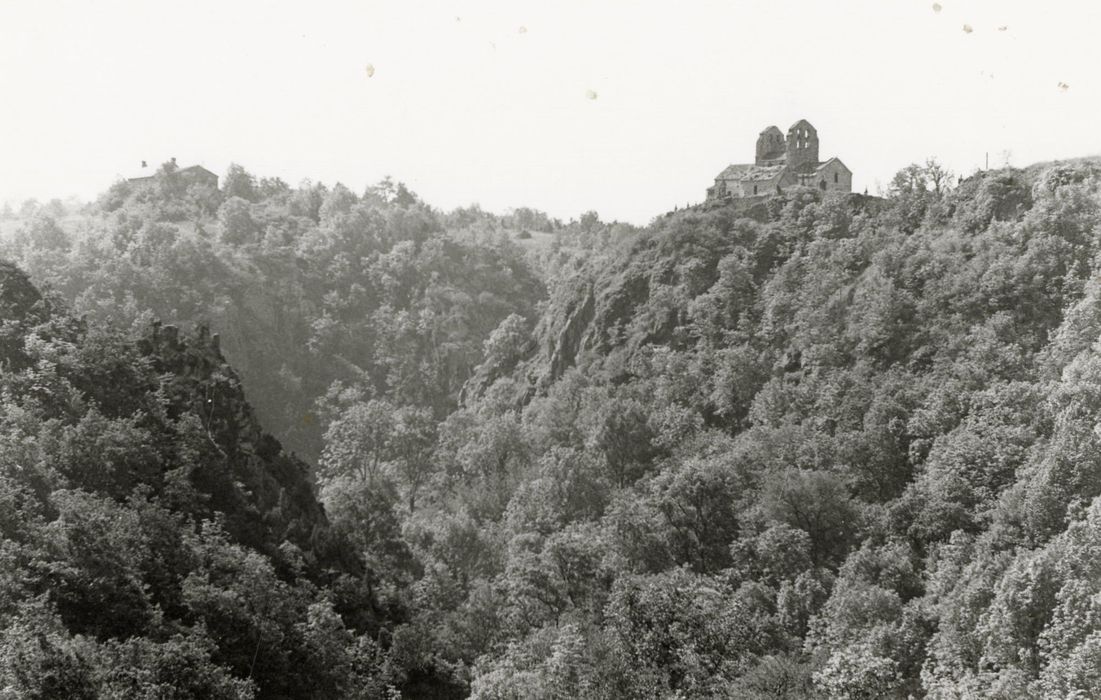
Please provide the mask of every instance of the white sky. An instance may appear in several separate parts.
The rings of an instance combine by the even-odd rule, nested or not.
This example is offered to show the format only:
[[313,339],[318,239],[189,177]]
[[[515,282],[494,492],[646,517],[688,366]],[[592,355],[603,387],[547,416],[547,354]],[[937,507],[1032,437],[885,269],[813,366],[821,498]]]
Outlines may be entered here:
[[593,208],[604,218],[642,223],[674,206],[701,200],[714,175],[728,163],[751,161],[757,132],[773,123],[784,129],[803,116],[819,129],[822,159],[837,155],[854,171],[854,189],[876,191],[899,167],[934,155],[956,172],[971,172],[990,154],[991,165],[1003,163],[1008,150],[1012,164],[1101,153],[1101,1],[940,0],[941,12],[923,0],[727,0],[720,2],[618,2],[614,0],[465,2],[213,2],[0,0],[0,201],[96,196],[118,177],[175,155],[181,165],[200,163],[220,174],[234,161],[258,175],[343,182],[356,191],[390,173],[439,208],[477,203],[494,212],[529,205],[566,219]]

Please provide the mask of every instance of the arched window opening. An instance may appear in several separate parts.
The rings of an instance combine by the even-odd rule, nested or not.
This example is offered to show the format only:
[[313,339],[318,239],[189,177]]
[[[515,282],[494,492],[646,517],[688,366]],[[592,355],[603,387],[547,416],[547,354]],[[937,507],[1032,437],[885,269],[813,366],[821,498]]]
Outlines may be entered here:
[[839,182],[839,174],[835,172],[833,175],[834,184]]

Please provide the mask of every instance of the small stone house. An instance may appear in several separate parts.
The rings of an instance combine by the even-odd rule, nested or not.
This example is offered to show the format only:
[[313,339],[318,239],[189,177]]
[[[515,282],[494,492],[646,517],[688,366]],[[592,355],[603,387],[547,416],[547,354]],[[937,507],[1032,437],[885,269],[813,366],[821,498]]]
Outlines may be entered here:
[[760,133],[757,141],[755,162],[751,164],[731,164],[717,175],[713,186],[707,189],[708,201],[778,194],[787,188],[796,186],[815,187],[824,191],[852,192],[852,171],[839,159],[835,157],[823,162],[819,161],[819,141],[816,129],[807,120],[800,120],[789,128],[786,137],[776,126],[770,126]]
[[[218,189],[218,175],[199,165],[193,165],[183,168],[179,168],[175,171],[177,177],[188,185],[197,184],[208,185],[214,189]],[[154,181],[155,175],[151,174],[128,178],[127,181],[133,184],[148,184]],[[171,164],[176,165],[176,159],[172,157]],[[142,167],[147,168],[146,162],[142,161]]]

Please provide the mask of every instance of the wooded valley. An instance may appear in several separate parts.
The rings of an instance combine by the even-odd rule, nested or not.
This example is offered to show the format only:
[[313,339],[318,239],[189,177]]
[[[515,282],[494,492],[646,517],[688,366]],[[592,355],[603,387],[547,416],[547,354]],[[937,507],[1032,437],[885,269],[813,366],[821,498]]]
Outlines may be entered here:
[[0,434],[0,698],[907,698],[1090,698],[1101,682],[1101,162],[1086,160],[949,177],[933,162],[900,170],[885,198],[794,189],[752,208],[704,204],[658,216],[646,227],[604,222],[592,212],[565,223],[528,208],[497,216],[474,206],[443,213],[390,179],[357,193],[342,185],[288,184],[231,166],[220,188],[186,185],[167,164],[148,186],[119,182],[92,204],[67,213],[25,206],[0,248]]

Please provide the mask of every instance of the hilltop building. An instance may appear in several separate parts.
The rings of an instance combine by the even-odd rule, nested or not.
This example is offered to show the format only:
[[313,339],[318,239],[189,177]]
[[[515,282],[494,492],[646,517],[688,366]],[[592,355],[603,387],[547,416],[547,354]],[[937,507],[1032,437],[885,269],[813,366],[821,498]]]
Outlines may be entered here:
[[[176,173],[179,178],[188,185],[195,184],[201,184],[208,185],[217,190],[218,185],[218,176],[214,173],[199,165],[193,165],[183,168],[177,168]],[[136,177],[127,178],[128,182],[134,184],[148,184],[153,182],[155,177],[154,172],[147,175],[143,174]],[[146,160],[142,162],[143,172],[149,172]],[[171,161],[172,165],[176,166],[176,158],[172,157]]]
[[707,190],[708,201],[757,196],[780,193],[786,188],[796,186],[816,187],[825,191],[851,192],[853,172],[836,157],[823,162],[819,161],[819,140],[816,129],[806,120],[800,120],[789,128],[786,137],[776,126],[770,126],[760,133],[757,141],[755,162],[751,164],[731,164],[716,176],[714,185]]

